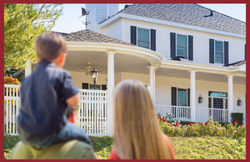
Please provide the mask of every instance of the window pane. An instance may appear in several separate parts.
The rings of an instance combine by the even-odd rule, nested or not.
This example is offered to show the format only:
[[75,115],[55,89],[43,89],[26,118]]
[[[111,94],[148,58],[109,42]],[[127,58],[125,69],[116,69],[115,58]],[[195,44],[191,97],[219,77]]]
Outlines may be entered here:
[[178,89],[178,105],[179,103],[179,102],[184,103],[188,102],[186,100],[187,98],[186,93],[186,89]]
[[185,103],[179,103],[178,101],[178,106],[187,106],[187,104]]
[[138,46],[146,48],[150,49],[149,48],[149,42],[144,42],[138,41]]
[[187,57],[187,49],[184,47],[177,47],[177,56],[182,56]]
[[221,53],[215,52],[215,63],[223,63],[223,54]]
[[144,41],[148,41],[149,43],[149,30],[145,29],[142,29],[138,28],[138,40]]
[[217,41],[215,41],[215,51],[219,52],[223,52],[223,42]]
[[[96,85],[96,90],[100,90],[100,85]],[[92,84],[90,84],[90,89],[94,89],[94,85]]]
[[187,47],[187,36],[181,35],[177,35],[177,46],[182,46]]
[[209,91],[209,96],[214,97],[227,97],[227,93],[223,92],[217,92]]

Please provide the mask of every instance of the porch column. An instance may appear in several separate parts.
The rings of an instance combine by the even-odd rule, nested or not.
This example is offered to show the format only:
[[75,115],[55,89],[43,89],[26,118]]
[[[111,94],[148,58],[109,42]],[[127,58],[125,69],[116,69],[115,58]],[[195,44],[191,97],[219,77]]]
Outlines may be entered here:
[[150,89],[152,101],[155,106],[155,71],[157,67],[158,66],[149,66],[148,68],[150,69],[149,74],[150,72]]
[[228,79],[228,122],[231,122],[231,117],[230,115],[233,111],[233,76],[235,75],[227,75]]
[[106,52],[108,56],[107,63],[107,73],[108,77],[107,81],[108,95],[108,104],[107,121],[108,126],[107,129],[108,132],[107,132],[109,136],[113,136],[113,95],[112,97],[114,86],[114,54],[117,52],[113,51],[108,51]]
[[197,71],[193,70],[188,71],[190,72],[190,99],[191,115],[191,121],[195,122],[196,120],[196,80],[195,76],[196,77],[195,75]]
[[32,71],[31,66],[31,61],[29,60],[27,60],[25,64],[25,77],[26,77],[30,75]]

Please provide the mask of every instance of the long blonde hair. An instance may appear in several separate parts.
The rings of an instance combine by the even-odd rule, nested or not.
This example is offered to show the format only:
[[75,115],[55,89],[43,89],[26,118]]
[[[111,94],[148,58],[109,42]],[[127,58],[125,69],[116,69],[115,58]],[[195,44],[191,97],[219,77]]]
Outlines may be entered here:
[[149,93],[145,86],[140,81],[136,80],[125,80],[117,85],[114,91],[114,131],[115,149],[116,153],[120,159],[173,159],[173,155],[171,154],[170,147],[167,142],[161,129],[156,115],[155,109],[153,104]]

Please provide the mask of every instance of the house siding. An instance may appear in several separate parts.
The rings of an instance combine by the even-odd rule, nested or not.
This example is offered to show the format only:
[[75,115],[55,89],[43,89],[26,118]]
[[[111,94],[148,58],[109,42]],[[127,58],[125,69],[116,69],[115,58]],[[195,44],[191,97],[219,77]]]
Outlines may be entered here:
[[118,21],[109,26],[109,28],[105,28],[103,31],[105,32],[103,34],[107,35],[107,36],[121,40],[122,38],[122,34],[121,29],[122,25],[121,20],[118,20]]
[[[82,83],[85,83],[94,84],[94,81],[92,76],[86,76],[83,72],[79,72],[69,71],[69,72],[71,75],[73,81],[73,85],[79,89],[82,89]],[[103,85],[101,84],[107,85],[107,75],[103,74],[98,74],[98,77],[96,85]]]
[[[122,37],[115,36],[115,38],[123,38],[120,40],[130,43],[130,26],[136,26],[137,28],[156,29],[156,51],[163,55],[166,59],[170,59],[170,32],[173,32],[177,34],[189,35],[193,36],[193,61],[192,62],[205,64],[209,64],[209,39],[212,39],[222,41],[229,41],[229,63],[240,61],[245,59],[244,48],[245,43],[245,39],[222,35],[204,32],[193,30],[157,24],[146,22],[139,21],[123,18],[118,21],[122,25],[116,25],[117,22],[105,28],[106,34],[111,37],[113,31],[115,33],[119,32]],[[184,61],[190,62],[189,60],[183,59],[181,60]],[[222,66],[224,64],[218,64],[218,66]]]

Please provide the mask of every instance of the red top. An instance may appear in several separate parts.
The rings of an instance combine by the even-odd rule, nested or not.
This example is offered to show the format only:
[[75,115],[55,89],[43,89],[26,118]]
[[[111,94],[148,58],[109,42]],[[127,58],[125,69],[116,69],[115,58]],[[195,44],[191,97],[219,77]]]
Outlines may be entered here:
[[[171,153],[172,153],[173,157],[173,159],[175,159],[175,155],[173,146],[171,142],[165,134],[165,138],[169,145]],[[119,159],[119,158],[116,154],[115,149],[112,149],[111,153],[110,154],[109,159]]]

